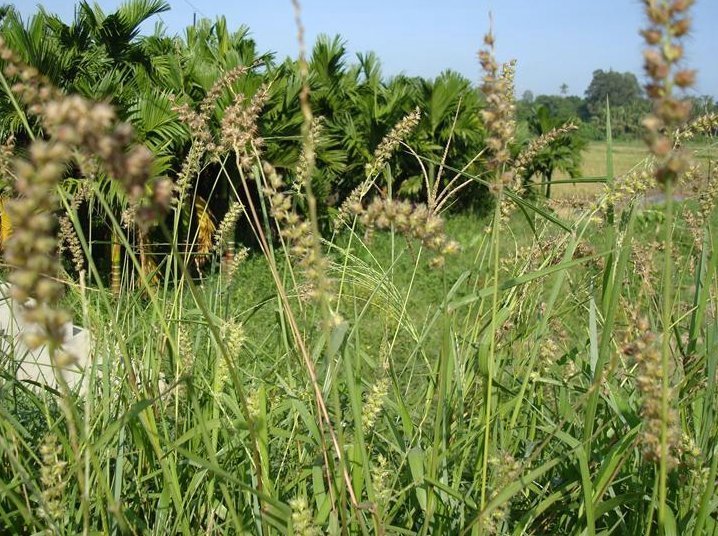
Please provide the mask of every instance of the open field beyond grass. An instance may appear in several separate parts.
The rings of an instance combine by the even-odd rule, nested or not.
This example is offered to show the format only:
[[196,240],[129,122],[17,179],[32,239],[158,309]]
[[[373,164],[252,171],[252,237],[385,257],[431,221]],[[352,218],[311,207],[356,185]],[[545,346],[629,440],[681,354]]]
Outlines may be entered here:
[[[641,164],[650,155],[644,143],[637,141],[613,141],[613,156],[614,176],[622,176]],[[590,142],[582,154],[582,166],[581,171],[583,177],[603,177],[606,173],[606,142]],[[552,195],[558,198],[592,198],[602,191],[604,184],[556,184]],[[715,161],[718,157],[718,146],[713,142],[689,144],[688,149],[695,152],[696,158],[707,172],[707,161]],[[558,172],[555,177],[558,180],[565,180],[570,178],[564,173]]]

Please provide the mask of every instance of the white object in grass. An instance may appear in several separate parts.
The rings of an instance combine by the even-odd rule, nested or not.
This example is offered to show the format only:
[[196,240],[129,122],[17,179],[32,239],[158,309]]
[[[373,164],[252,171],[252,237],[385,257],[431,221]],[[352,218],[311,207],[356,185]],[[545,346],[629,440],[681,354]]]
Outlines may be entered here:
[[[25,321],[23,317],[23,306],[11,298],[8,284],[0,283],[0,357],[1,369],[13,376],[18,380],[37,386],[58,389],[59,385],[55,370],[46,347],[42,346],[33,350],[29,349],[23,340],[23,334],[37,330],[38,326]],[[68,322],[64,327],[64,341],[61,348],[77,359],[76,363],[58,371],[73,391],[82,385],[83,369],[91,363],[90,340],[88,331]]]

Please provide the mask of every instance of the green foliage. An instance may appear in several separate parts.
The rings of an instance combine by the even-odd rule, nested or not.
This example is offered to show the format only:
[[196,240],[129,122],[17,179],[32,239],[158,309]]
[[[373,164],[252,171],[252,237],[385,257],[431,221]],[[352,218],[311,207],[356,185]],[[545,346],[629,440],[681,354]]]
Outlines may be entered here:
[[592,79],[585,93],[587,107],[593,112],[599,107],[605,104],[607,97],[611,105],[612,109],[630,104],[642,97],[642,89],[634,73],[627,72],[621,73],[612,70],[606,71],[599,69],[593,72]]
[[[166,174],[177,175],[190,143],[190,133],[172,110],[170,97],[174,96],[196,108],[215,82],[226,72],[239,65],[249,66],[249,72],[232,85],[231,92],[250,98],[262,84],[268,85],[270,96],[258,125],[266,143],[265,154],[291,180],[299,162],[302,115],[299,106],[299,76],[297,62],[288,59],[278,64],[270,53],[259,53],[245,26],[231,33],[224,18],[213,21],[202,19],[187,29],[183,38],[170,38],[159,25],[152,36],[141,36],[138,32],[139,24],[168,7],[164,2],[133,0],[107,15],[96,6],[80,3],[73,23],[67,24],[42,10],[25,25],[13,10],[0,28],[0,32],[25,61],[45,72],[60,88],[99,100],[106,100],[115,105],[120,115],[132,123],[138,135],[159,155],[168,157]],[[323,212],[336,205],[365,179],[365,167],[383,138],[399,120],[417,107],[422,111],[422,121],[409,141],[417,152],[434,161],[445,160],[460,169],[482,151],[482,130],[479,118],[480,100],[469,80],[454,72],[445,72],[433,80],[400,76],[387,79],[382,75],[380,59],[373,53],[358,55],[354,64],[347,57],[345,42],[339,37],[320,36],[313,48],[309,63],[313,115],[324,118],[316,155],[324,171],[315,184]],[[425,194],[422,163],[403,149],[388,162],[396,190],[417,199]],[[217,104],[210,126],[217,136],[223,111],[231,104],[231,93],[222,94]],[[6,103],[0,128],[7,132],[18,132],[22,124]],[[467,189],[461,199],[462,206],[481,204],[482,190]],[[468,171],[479,171],[480,162],[474,162]],[[429,165],[429,174],[436,175],[435,165]]]

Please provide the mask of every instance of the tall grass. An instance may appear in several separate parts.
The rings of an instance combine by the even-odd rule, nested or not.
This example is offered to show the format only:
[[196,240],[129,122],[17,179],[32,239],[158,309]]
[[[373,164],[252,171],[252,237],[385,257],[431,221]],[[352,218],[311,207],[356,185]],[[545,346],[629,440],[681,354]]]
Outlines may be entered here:
[[[715,314],[718,296],[714,203],[718,188],[713,164],[706,175],[686,176],[698,188],[699,198],[674,204],[669,187],[665,207],[644,207],[644,188],[614,187],[609,138],[604,192],[593,201],[559,218],[538,200],[522,199],[506,177],[512,162],[497,159],[491,177],[470,176],[439,161],[442,170],[491,188],[496,193],[494,217],[453,216],[445,222],[429,208],[416,206],[402,218],[403,205],[392,198],[391,175],[375,162],[341,229],[324,239],[312,203],[311,112],[305,113],[306,181],[293,189],[265,161],[251,136],[224,158],[218,178],[245,207],[239,222],[254,233],[261,247],[237,266],[212,256],[199,277],[178,242],[199,242],[200,236],[179,237],[184,191],[159,228],[172,248],[151,274],[133,244],[133,234],[120,221],[105,189],[91,182],[92,195],[128,254],[121,293],[114,297],[96,264],[70,192],[59,191],[88,265],[78,284],[63,270],[64,304],[92,336],[92,357],[80,391],[49,389],[15,380],[13,355],[2,356],[0,370],[0,532],[26,534],[240,534],[711,534],[716,532],[718,325]],[[373,206],[363,202],[381,173],[388,182],[388,197]],[[651,156],[633,173],[616,179],[638,183],[642,169],[657,166]],[[295,195],[308,199],[309,214],[296,213]]]

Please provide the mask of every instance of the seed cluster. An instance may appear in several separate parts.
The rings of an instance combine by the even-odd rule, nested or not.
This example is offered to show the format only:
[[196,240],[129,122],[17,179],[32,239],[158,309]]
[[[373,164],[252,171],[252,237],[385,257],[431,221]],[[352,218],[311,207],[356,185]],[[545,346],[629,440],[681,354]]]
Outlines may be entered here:
[[41,464],[40,471],[40,478],[42,486],[42,505],[39,512],[42,517],[51,521],[58,521],[64,516],[65,512],[63,500],[67,483],[67,477],[66,472],[67,462],[62,459],[62,447],[53,433],[45,437],[40,447]]
[[370,232],[376,229],[385,230],[393,228],[398,232],[408,238],[420,240],[425,247],[437,254],[430,263],[434,267],[442,267],[445,262],[445,256],[457,253],[460,248],[458,243],[448,238],[444,231],[444,221],[440,216],[431,213],[424,204],[413,205],[408,201],[404,200],[384,199],[377,197],[365,208],[358,202],[348,208],[354,215],[358,216],[361,224]]
[[183,373],[191,372],[193,366],[194,358],[193,346],[189,331],[184,324],[179,323],[177,329],[177,344],[179,356],[179,362]]
[[623,175],[615,178],[612,185],[607,184],[604,188],[604,194],[601,198],[599,204],[601,209],[605,211],[611,206],[618,206],[639,196],[644,194],[654,186],[656,169],[655,163],[652,159],[643,165],[638,166]]
[[314,521],[312,512],[305,496],[301,496],[290,500],[289,504],[292,512],[291,517],[292,521],[293,533],[296,536],[318,536],[322,531],[316,525]]
[[220,329],[220,335],[229,355],[235,358],[239,356],[241,350],[246,340],[246,335],[244,327],[242,323],[234,320],[228,320],[223,323]]
[[515,61],[504,63],[500,70],[494,55],[494,35],[490,32],[484,36],[484,42],[487,48],[481,50],[478,55],[481,66],[484,72],[481,88],[486,100],[486,107],[481,113],[488,135],[486,146],[490,153],[489,168],[497,173],[498,183],[494,183],[496,188],[513,183],[514,177],[513,172],[505,168],[511,159],[510,146],[514,139],[516,131],[514,89]]
[[300,192],[308,180],[310,180],[310,170],[314,165],[310,163],[311,157],[310,152],[310,148],[316,148],[320,138],[324,125],[324,117],[318,116],[313,118],[308,133],[308,138],[307,143],[303,145],[296,171],[296,176],[293,187],[295,191]]
[[[246,340],[246,335],[244,327],[242,323],[232,319],[222,322],[220,329],[220,337],[229,357],[233,363],[239,363],[240,354]],[[217,365],[217,387],[221,390],[230,380],[230,370],[227,361],[222,357],[218,357]],[[254,412],[250,411],[250,415]]]
[[675,135],[676,142],[681,143],[692,139],[696,136],[714,136],[718,130],[718,113],[707,113],[699,116],[690,121],[688,124],[678,130]]
[[235,252],[234,249],[234,245],[230,243],[228,249],[223,258],[223,270],[227,281],[231,281],[234,275],[237,271],[239,267],[249,256],[249,249],[245,247]]
[[637,275],[643,289],[650,293],[655,292],[657,275],[656,270],[656,254],[662,247],[662,243],[655,241],[644,243],[635,242],[632,246],[632,255],[631,260],[634,272]]
[[54,190],[64,171],[64,162],[69,158],[69,149],[63,144],[51,144],[40,141],[31,146],[28,160],[17,160],[16,165],[16,190],[19,196],[6,204],[11,221],[22,222],[8,239],[5,248],[5,260],[13,270],[9,277],[12,287],[12,297],[19,302],[27,304],[25,317],[27,321],[39,324],[43,332],[28,334],[26,341],[30,347],[37,347],[49,341],[60,343],[64,338],[64,324],[69,321],[69,314],[54,308],[62,293],[62,286],[57,279],[59,265],[58,261],[53,212],[57,205]]
[[550,146],[558,140],[577,130],[578,126],[571,121],[562,125],[547,132],[532,140],[525,149],[521,151],[514,161],[513,166],[516,175],[522,177],[526,172],[527,168],[543,150]]
[[374,183],[377,175],[401,144],[417,126],[421,118],[421,111],[417,108],[401,119],[382,140],[376,150],[372,161],[366,165],[366,180],[352,191],[343,202],[334,221],[334,227],[339,228],[347,222],[352,212],[351,207],[356,207],[368,193]]
[[707,178],[707,182],[700,191],[698,200],[699,208],[699,216],[702,222],[704,223],[708,222],[716,206],[716,202],[718,201],[718,170],[714,166]]
[[244,66],[238,66],[225,73],[215,82],[201,102],[198,110],[194,110],[187,103],[177,104],[177,96],[171,96],[170,100],[174,105],[172,109],[189,130],[192,140],[189,151],[183,162],[175,187],[177,194],[176,203],[182,203],[189,189],[189,185],[200,169],[201,163],[205,154],[209,154],[211,158],[216,159],[220,156],[221,146],[216,143],[211,127],[211,120],[218,102],[227,88],[231,88],[237,80],[243,76],[249,70]]
[[328,260],[322,253],[318,243],[319,237],[315,236],[310,222],[299,216],[292,206],[291,198],[285,193],[285,184],[273,166],[265,162],[263,168],[267,183],[264,194],[269,198],[272,214],[276,221],[282,238],[286,240],[290,249],[290,253],[298,262],[303,271],[309,285],[308,294],[314,299],[326,298],[332,300],[332,281],[328,276],[330,265]]
[[369,392],[366,396],[362,409],[362,429],[366,435],[373,429],[380,414],[384,406],[384,401],[388,393],[389,385],[389,380],[385,375],[373,383]]
[[673,0],[669,2],[661,0],[642,0],[651,25],[641,32],[648,46],[644,53],[644,67],[649,80],[645,87],[647,93],[653,102],[653,112],[643,120],[646,131],[646,143],[658,162],[655,173],[656,180],[662,185],[676,182],[688,167],[689,161],[682,151],[676,148],[670,134],[689,119],[691,108],[690,102],[676,98],[673,94],[673,87],[687,89],[695,84],[695,71],[679,68],[684,52],[681,42],[691,29],[691,20],[687,13],[694,0]]
[[[624,346],[623,353],[634,358],[638,366],[638,373],[636,377],[636,385],[642,400],[641,415],[643,419],[643,426],[640,442],[644,456],[648,461],[658,462],[661,458],[662,402],[662,386],[664,374],[671,373],[663,369],[660,352],[656,343],[656,337],[650,330],[648,322],[644,319],[638,319],[637,332],[643,334],[632,343]],[[668,414],[667,445],[668,444],[666,466],[671,469],[677,466],[681,452],[682,438],[681,429],[677,412],[674,407],[670,407]],[[669,392],[669,399],[673,399],[673,394]]]
[[269,98],[268,86],[261,86],[248,103],[244,95],[238,94],[233,103],[225,110],[221,125],[221,133],[220,144],[224,152],[235,151],[240,165],[244,170],[249,170],[256,157],[256,152],[264,146],[264,141],[259,135],[258,117],[261,111]]
[[366,177],[372,178],[378,175],[403,141],[408,137],[418,124],[421,118],[421,113],[419,108],[417,107],[398,122],[382,140],[375,150],[373,160],[366,165]]
[[220,148],[216,143],[211,128],[211,120],[217,105],[225,90],[232,87],[236,81],[244,75],[248,69],[244,66],[238,66],[223,74],[213,85],[200,103],[198,110],[193,110],[188,103],[176,104],[177,99],[174,95],[170,99],[174,104],[173,109],[181,121],[185,124],[189,131],[194,145],[200,150],[201,154],[217,155]]
[[79,273],[84,270],[85,260],[80,241],[68,216],[64,215],[59,218],[59,232],[58,236],[59,248],[58,256],[62,256],[63,250],[66,247],[70,252],[75,270]]
[[371,469],[372,486],[374,491],[375,501],[381,511],[386,511],[390,504],[393,492],[391,481],[392,477],[395,473],[390,466],[389,462],[384,455],[379,454]]
[[12,167],[11,165],[13,152],[15,147],[15,140],[13,136],[9,136],[0,146],[0,181],[9,178]]
[[[492,456],[489,461],[493,475],[492,486],[494,490],[491,495],[492,498],[498,495],[500,491],[513,482],[520,476],[522,468],[520,463],[508,452],[504,452],[496,456]],[[494,509],[491,513],[482,515],[482,527],[487,534],[503,534],[503,526],[510,508],[510,503],[505,503],[502,507]]]
[[214,248],[216,252],[221,253],[225,248],[232,247],[235,229],[237,222],[244,211],[244,206],[239,202],[233,202],[217,228],[214,235],[213,240]]
[[695,211],[687,210],[684,213],[685,222],[693,238],[695,250],[698,252],[702,250],[706,227],[711,218],[718,200],[718,171],[713,167],[709,173],[706,181],[695,185],[698,189],[697,196],[698,206]]

